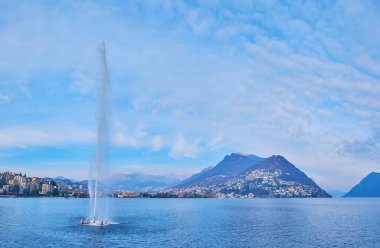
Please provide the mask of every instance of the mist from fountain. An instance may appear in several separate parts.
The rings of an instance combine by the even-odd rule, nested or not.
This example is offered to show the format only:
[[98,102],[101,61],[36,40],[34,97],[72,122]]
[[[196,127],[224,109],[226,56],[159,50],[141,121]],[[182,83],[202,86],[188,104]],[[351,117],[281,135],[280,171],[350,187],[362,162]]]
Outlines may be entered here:
[[90,209],[89,218],[85,221],[81,221],[81,224],[86,225],[104,225],[109,223],[109,215],[108,207],[109,202],[108,199],[109,192],[106,180],[108,175],[108,158],[109,136],[108,122],[109,117],[108,94],[109,94],[110,84],[107,66],[105,44],[103,40],[99,45],[100,68],[99,99],[97,122],[97,134],[96,157],[95,163],[90,164],[88,187],[90,195]]

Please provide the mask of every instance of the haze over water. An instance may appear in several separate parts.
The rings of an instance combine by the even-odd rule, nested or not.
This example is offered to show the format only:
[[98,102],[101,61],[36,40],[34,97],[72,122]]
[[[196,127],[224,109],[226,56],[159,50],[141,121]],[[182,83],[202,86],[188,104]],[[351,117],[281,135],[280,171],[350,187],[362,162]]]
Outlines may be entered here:
[[380,241],[380,199],[223,199],[110,199],[113,207],[112,211],[119,224],[103,228],[93,227],[82,227],[77,224],[79,219],[86,214],[89,199],[18,198],[14,199],[0,199],[0,225],[1,247],[149,247],[301,247],[379,247]]

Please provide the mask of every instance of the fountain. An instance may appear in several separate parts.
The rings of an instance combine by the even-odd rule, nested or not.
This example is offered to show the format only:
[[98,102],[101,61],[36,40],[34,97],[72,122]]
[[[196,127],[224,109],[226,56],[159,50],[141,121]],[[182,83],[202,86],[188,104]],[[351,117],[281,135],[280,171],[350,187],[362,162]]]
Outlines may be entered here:
[[105,45],[104,41],[102,41],[99,48],[100,62],[100,67],[101,71],[99,89],[99,105],[97,121],[97,136],[96,157],[96,161],[90,166],[90,170],[88,183],[88,187],[90,195],[90,218],[85,219],[80,221],[80,225],[87,226],[105,226],[110,224],[108,213],[108,190],[105,181],[108,174],[108,140],[109,142],[108,133],[108,92],[110,85],[109,81],[106,57]]

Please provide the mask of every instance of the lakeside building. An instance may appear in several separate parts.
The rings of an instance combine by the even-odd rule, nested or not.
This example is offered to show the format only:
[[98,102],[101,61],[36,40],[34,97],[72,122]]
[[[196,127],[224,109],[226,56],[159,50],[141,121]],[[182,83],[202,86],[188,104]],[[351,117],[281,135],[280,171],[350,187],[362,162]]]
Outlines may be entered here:
[[27,177],[26,174],[10,172],[5,172],[0,174],[0,194],[4,195],[27,196],[25,197],[34,196],[50,196],[57,197],[55,196],[68,197],[88,197],[88,192],[87,185],[79,183],[74,183],[69,180],[61,180],[59,183],[55,182],[61,179],[44,178],[34,177]]

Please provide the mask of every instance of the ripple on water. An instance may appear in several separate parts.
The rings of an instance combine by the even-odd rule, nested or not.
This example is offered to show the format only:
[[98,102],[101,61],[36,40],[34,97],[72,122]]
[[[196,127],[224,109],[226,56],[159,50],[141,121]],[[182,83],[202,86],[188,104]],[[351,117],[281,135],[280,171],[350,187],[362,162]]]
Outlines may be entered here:
[[228,199],[221,200],[211,199],[111,199],[112,213],[112,220],[117,221],[118,225],[110,225],[104,228],[94,227],[83,227],[78,224],[88,211],[88,199],[68,199],[32,198],[26,199],[15,198],[11,199],[0,199],[0,225],[1,247],[71,247],[257,247],[376,247],[380,242],[379,234],[380,230],[380,216],[379,199]]

